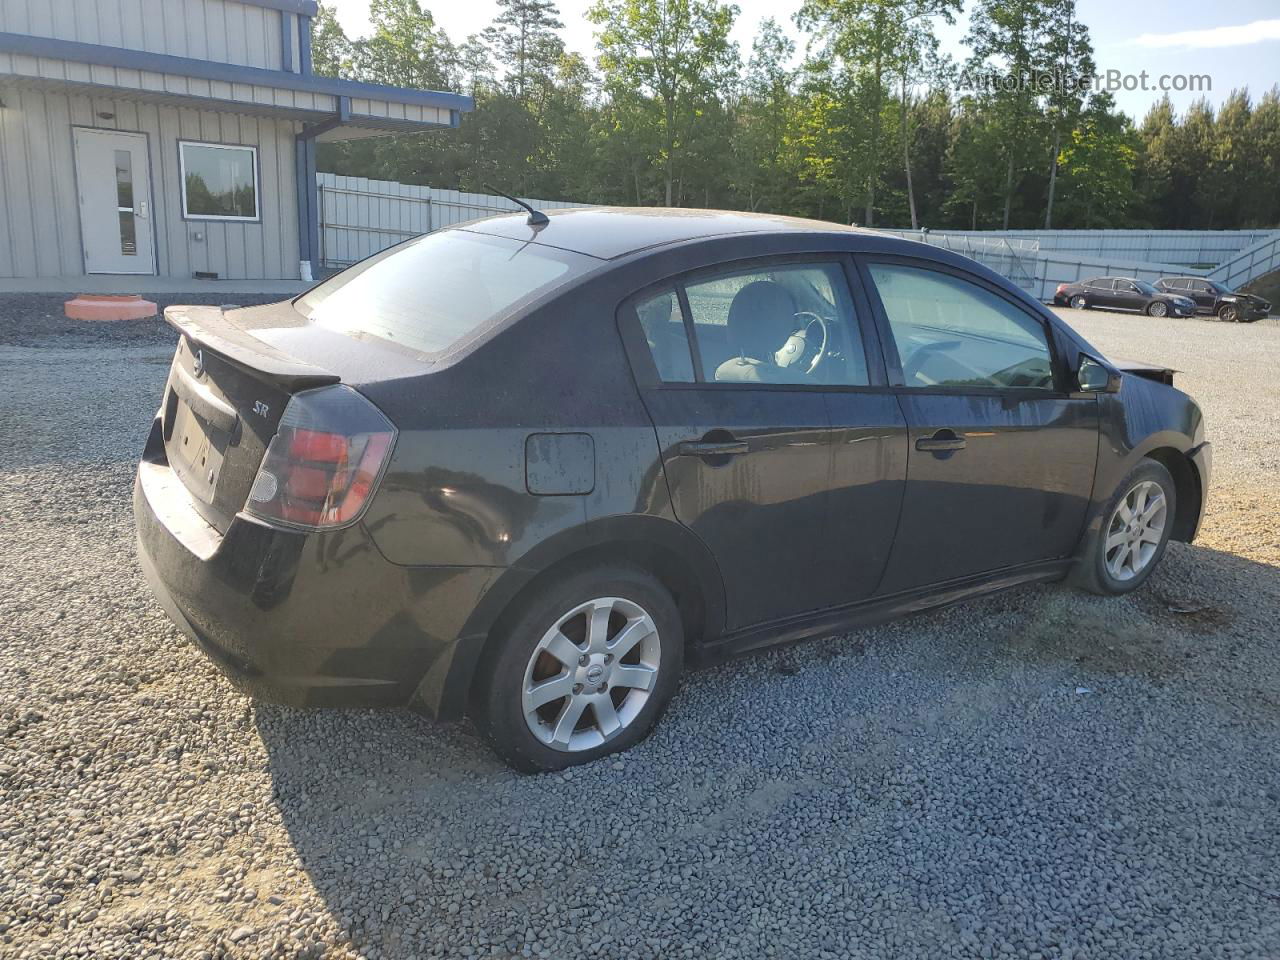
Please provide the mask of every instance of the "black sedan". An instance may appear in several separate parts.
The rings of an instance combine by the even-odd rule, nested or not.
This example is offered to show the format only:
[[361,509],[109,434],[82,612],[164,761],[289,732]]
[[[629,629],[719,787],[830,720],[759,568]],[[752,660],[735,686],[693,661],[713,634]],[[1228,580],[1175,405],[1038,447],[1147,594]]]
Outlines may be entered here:
[[1173,295],[1189,297],[1195,302],[1197,312],[1203,315],[1215,316],[1225,322],[1255,322],[1268,316],[1272,303],[1258,296],[1236,292],[1216,281],[1194,277],[1174,277],[1159,279],[1154,286],[1161,291]]
[[1105,309],[1145,313],[1154,317],[1174,316],[1187,317],[1196,314],[1195,302],[1185,295],[1161,291],[1147,281],[1122,277],[1101,277],[1072,283],[1059,284],[1055,291],[1054,304],[1079,309],[1093,307]]
[[627,748],[642,738],[673,697],[684,665],[917,612],[1018,585],[1065,579],[1098,594],[1126,594],[1149,578],[1170,541],[1195,537],[1210,476],[1210,450],[1198,405],[1171,385],[1171,371],[1110,361],[1043,306],[987,268],[936,247],[824,223],[731,213],[587,208],[489,219],[418,237],[364,261],[289,302],[253,308],[171,307],[165,315],[181,337],[138,472],[134,500],[142,567],[167,613],[246,691],[298,705],[411,706],[443,719],[469,714],[500,754],[520,770],[552,770]]

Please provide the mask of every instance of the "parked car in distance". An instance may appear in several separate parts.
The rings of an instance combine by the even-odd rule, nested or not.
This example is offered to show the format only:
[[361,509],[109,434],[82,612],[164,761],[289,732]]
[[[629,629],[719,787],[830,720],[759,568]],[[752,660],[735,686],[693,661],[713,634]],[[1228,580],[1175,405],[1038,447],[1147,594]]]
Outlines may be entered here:
[[589,208],[552,211],[546,223],[505,215],[419,236],[361,262],[291,301],[249,308],[171,307],[164,314],[181,336],[138,471],[133,498],[142,567],[166,612],[247,692],[293,705],[409,706],[441,719],[469,715],[499,754],[520,770],[554,770],[632,746],[644,736],[675,694],[682,668],[805,636],[826,635],[1026,583],[1067,579],[1098,594],[1126,594],[1146,581],[1171,540],[1195,537],[1212,465],[1200,410],[1164,368],[1110,361],[1047,308],[980,264],[936,247],[827,223],[737,213]]
[[1269,316],[1272,304],[1263,298],[1249,294],[1239,293],[1216,281],[1195,277],[1173,277],[1159,279],[1154,286],[1159,290],[1172,295],[1188,297],[1195,301],[1197,313],[1215,316],[1226,322],[1254,322]]
[[1101,277],[1072,283],[1059,284],[1054,295],[1054,304],[1079,309],[1094,307],[1110,310],[1142,312],[1154,317],[1174,316],[1185,317],[1195,315],[1196,303],[1186,295],[1162,291],[1146,281],[1133,278],[1117,277]]

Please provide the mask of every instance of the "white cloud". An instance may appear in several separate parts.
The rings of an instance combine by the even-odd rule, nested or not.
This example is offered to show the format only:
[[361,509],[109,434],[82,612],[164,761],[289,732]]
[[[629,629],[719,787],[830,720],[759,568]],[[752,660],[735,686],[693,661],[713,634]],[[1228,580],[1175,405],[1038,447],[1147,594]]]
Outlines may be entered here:
[[1147,33],[1139,36],[1132,42],[1139,46],[1150,48],[1217,48],[1247,45],[1280,38],[1280,19],[1254,21],[1243,25],[1218,27],[1169,33]]

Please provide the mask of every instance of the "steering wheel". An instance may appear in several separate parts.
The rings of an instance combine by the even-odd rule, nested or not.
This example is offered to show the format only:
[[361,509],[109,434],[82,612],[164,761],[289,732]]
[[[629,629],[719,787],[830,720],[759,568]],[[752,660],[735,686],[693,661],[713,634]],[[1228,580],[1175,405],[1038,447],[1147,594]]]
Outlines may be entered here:
[[817,350],[803,372],[807,375],[813,374],[826,354],[830,338],[830,334],[827,322],[823,317],[810,311],[800,311],[794,314],[795,319],[804,321],[803,325],[794,331],[775,355],[775,362],[782,367],[788,367],[804,363],[805,356],[812,344],[809,334],[810,330],[816,325],[821,332],[821,339]]

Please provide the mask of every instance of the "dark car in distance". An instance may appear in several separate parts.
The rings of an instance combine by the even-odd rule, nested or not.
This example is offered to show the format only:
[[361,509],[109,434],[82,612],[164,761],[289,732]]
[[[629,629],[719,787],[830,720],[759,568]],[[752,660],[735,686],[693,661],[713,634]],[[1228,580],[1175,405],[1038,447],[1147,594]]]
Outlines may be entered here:
[[167,613],[247,692],[292,705],[410,706],[440,719],[469,715],[503,758],[521,770],[557,769],[628,747],[643,737],[674,695],[682,669],[775,643],[841,631],[1026,583],[1066,579],[1101,595],[1131,592],[1150,575],[1171,539],[1193,540],[1211,473],[1201,411],[1162,368],[1111,362],[1046,308],[985,267],[937,247],[824,223],[717,211],[586,208],[551,212],[548,222],[506,215],[431,233],[377,254],[288,302],[241,309],[170,307],[165,315],[181,337],[139,468],[133,495],[142,567]]
[[1196,302],[1184,294],[1164,291],[1144,280],[1122,277],[1100,277],[1071,283],[1058,284],[1053,300],[1056,305],[1082,309],[1091,307],[1145,313],[1154,317],[1189,317],[1196,313]]
[[1194,301],[1197,313],[1216,317],[1226,322],[1255,322],[1268,316],[1272,306],[1270,302],[1255,295],[1236,292],[1220,282],[1198,277],[1173,277],[1159,279],[1154,285],[1160,291],[1174,295],[1187,297]]

